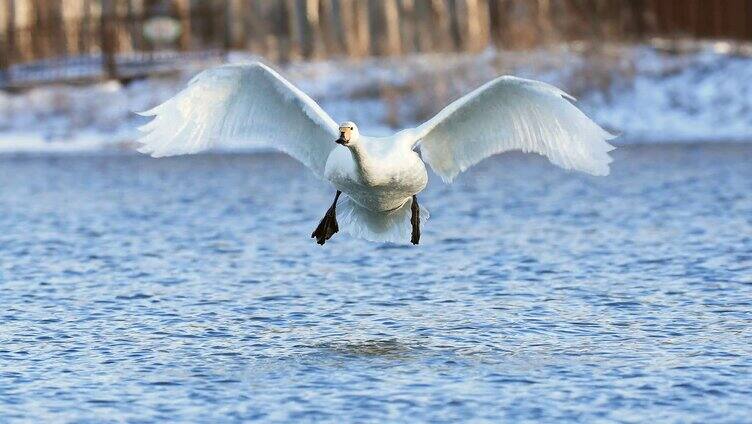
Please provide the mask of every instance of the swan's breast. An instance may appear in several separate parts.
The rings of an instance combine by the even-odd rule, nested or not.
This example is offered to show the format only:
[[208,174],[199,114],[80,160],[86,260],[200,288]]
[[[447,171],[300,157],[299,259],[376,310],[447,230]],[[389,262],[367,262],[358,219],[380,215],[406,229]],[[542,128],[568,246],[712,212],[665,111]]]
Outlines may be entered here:
[[371,183],[366,183],[359,173],[358,168],[350,152],[346,149],[334,149],[330,155],[325,168],[325,177],[339,190],[346,194],[357,203],[369,209],[381,211],[394,209],[400,207],[410,198],[424,189],[427,183],[427,172],[425,166],[416,153],[411,151],[398,154],[374,155],[371,159],[371,174],[375,176],[375,180]]

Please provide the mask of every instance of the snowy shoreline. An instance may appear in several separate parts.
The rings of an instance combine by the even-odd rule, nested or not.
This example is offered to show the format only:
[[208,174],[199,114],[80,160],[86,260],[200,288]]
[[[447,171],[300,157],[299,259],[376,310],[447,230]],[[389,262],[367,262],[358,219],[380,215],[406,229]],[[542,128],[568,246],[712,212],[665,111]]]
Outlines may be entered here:
[[[739,53],[732,43],[694,43],[692,48],[680,53],[652,46],[606,46],[596,51],[577,44],[525,52],[487,50],[478,54],[434,54],[395,58],[371,58],[360,61],[342,60],[289,64],[280,68],[281,73],[319,102],[337,120],[354,120],[366,132],[377,135],[414,125],[431,116],[452,100],[498,75],[509,74],[545,81],[561,87],[578,98],[578,106],[605,128],[621,134],[615,144],[723,142],[752,142],[752,56]],[[136,127],[146,121],[132,112],[147,109],[174,95],[191,76],[202,69],[203,63],[184,69],[179,76],[135,81],[128,85],[110,82],[81,87],[65,86],[40,87],[18,94],[0,93],[0,153],[34,152],[55,153],[98,151],[130,151],[135,147]],[[266,150],[262,146],[229,144],[218,148],[222,151],[245,151]],[[227,60],[234,63],[257,59],[244,53],[232,53]]]

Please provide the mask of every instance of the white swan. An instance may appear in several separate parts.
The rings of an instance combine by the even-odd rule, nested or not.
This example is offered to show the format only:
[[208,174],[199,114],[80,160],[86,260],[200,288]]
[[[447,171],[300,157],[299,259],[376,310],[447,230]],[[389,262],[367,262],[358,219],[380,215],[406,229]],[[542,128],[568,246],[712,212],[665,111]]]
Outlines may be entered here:
[[[309,97],[261,62],[243,65],[226,65],[199,73],[183,91],[164,103],[141,114],[155,118],[139,129],[145,132],[139,151],[157,157],[200,152],[223,140],[246,139],[276,147],[302,162],[318,176],[331,182],[337,190],[334,202],[312,235],[321,245],[339,230],[339,222],[353,236],[381,242],[419,242],[421,222],[429,217],[418,205],[416,195],[426,187],[427,176],[424,160],[446,182],[451,182],[456,175],[485,158],[497,153],[514,150],[541,154],[560,167],[600,175],[608,175],[612,146],[605,141],[614,137],[594,123],[569,101],[575,100],[562,91],[545,83],[506,76],[499,77],[450,104],[434,117],[416,128],[407,129],[385,138],[368,137],[360,134],[355,123],[347,122],[338,125]],[[420,148],[422,159],[414,150]]]

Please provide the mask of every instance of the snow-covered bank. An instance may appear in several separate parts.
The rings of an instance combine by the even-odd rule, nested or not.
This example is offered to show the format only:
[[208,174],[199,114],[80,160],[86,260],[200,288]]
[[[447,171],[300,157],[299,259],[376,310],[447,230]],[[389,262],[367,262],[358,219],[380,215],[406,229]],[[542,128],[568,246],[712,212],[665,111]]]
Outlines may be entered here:
[[[450,101],[497,75],[510,74],[542,80],[561,87],[579,98],[579,106],[606,128],[623,134],[616,143],[651,142],[752,141],[752,57],[737,46],[726,43],[694,43],[679,52],[651,46],[606,46],[596,51],[584,45],[569,45],[528,52],[512,52],[489,50],[477,55],[424,55],[401,58],[375,58],[358,61],[345,60],[290,64],[281,68],[281,72],[314,98],[337,120],[354,120],[367,132],[377,134],[413,125],[434,114]],[[0,152],[130,149],[137,134],[135,128],[145,120],[132,112],[145,110],[175,94],[189,77],[201,69],[199,64],[186,68],[181,76],[136,81],[126,86],[112,82],[83,87],[63,86],[40,87],[20,94],[0,93]],[[229,61],[236,62],[254,59],[247,54],[230,54]]]

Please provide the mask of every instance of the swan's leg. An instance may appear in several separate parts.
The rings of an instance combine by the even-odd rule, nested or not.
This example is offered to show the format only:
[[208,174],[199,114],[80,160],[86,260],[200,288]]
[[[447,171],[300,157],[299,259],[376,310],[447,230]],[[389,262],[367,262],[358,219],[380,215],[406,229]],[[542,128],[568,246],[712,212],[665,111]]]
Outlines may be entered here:
[[417,197],[415,194],[412,198],[411,213],[411,224],[412,228],[411,243],[415,245],[419,244],[420,234],[420,208],[418,204]]
[[338,199],[342,192],[338,190],[336,193],[335,198],[331,206],[328,210],[311,236],[312,238],[316,238],[318,244],[322,245],[336,233],[339,231],[338,224],[336,218],[336,206]]

